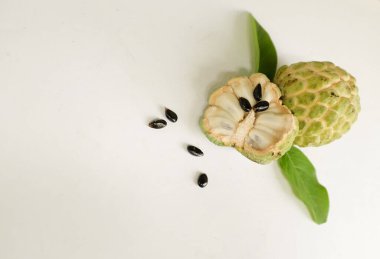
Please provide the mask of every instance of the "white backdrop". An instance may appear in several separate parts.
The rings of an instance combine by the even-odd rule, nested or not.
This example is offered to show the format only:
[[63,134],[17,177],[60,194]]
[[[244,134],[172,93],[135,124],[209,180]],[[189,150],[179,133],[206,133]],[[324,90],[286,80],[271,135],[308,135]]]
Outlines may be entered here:
[[[299,0],[285,1],[204,0],[190,1],[167,0],[153,1],[112,0],[18,1],[0,0],[0,259],[130,258],[235,259],[258,258],[263,259],[380,258],[380,166],[378,154],[380,123],[379,108],[380,0],[303,1]],[[328,223],[319,226],[313,223],[302,203],[295,198],[275,163],[265,166],[253,163],[232,149],[215,146],[207,140],[197,125],[211,89],[234,75],[250,73],[247,28],[244,11],[251,11],[272,37],[279,55],[279,65],[300,61],[330,60],[348,70],[357,78],[363,110],[351,131],[340,140],[324,147],[303,149],[316,166],[319,179],[329,190],[331,205]],[[179,114],[179,121],[161,130],[154,130],[146,126],[150,119],[163,116],[163,106],[168,106]],[[188,143],[198,146],[206,153],[202,158],[191,157],[184,148]],[[210,184],[203,190],[196,185],[197,172],[207,172]]]

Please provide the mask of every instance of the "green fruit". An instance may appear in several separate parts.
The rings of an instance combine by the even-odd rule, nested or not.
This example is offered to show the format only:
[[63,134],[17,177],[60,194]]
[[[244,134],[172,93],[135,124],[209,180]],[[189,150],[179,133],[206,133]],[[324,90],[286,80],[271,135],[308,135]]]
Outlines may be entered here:
[[320,146],[331,142],[339,138],[350,129],[351,125],[356,121],[360,108],[360,103],[355,78],[344,70],[336,66],[330,62],[301,62],[290,65],[281,67],[277,72],[274,81],[280,88],[283,95],[283,103],[292,111],[299,121],[299,132],[294,143],[300,146]]
[[218,89],[210,96],[208,105],[200,122],[200,126],[208,138],[214,143],[218,145],[233,147],[250,159],[258,163],[265,164],[280,157],[290,149],[297,134],[298,130],[298,122],[296,118],[287,107],[283,105],[280,99],[281,93],[278,87],[274,84],[263,74],[258,73],[248,77],[240,77],[232,79],[224,86]]

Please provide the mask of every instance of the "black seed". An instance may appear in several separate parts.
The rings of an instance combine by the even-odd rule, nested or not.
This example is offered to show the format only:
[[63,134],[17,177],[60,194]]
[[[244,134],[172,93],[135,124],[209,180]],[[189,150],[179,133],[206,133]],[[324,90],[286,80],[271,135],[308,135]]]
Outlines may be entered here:
[[261,112],[267,110],[269,107],[269,103],[266,101],[261,101],[257,103],[256,103],[253,108],[255,111],[256,112]]
[[165,127],[167,124],[167,123],[165,120],[161,119],[157,119],[155,120],[154,120],[149,123],[149,127],[156,129],[160,129]]
[[198,183],[199,187],[203,188],[207,186],[208,182],[208,176],[205,174],[203,173],[199,175],[198,179]]
[[254,99],[257,101],[260,101],[262,97],[262,89],[261,84],[258,84],[255,88],[253,92]]
[[165,108],[165,114],[168,120],[172,122],[176,122],[178,119],[178,117],[176,113],[171,110],[167,108]]
[[187,148],[188,152],[193,155],[196,156],[203,156],[204,154],[200,149],[194,146],[190,145],[188,145]]
[[239,98],[239,103],[241,107],[245,112],[249,112],[252,108],[251,105],[248,100],[242,97]]

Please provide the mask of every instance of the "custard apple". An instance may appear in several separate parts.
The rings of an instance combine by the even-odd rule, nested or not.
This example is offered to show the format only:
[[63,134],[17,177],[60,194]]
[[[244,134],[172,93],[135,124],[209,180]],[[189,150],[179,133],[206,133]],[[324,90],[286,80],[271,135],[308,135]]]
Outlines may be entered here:
[[339,138],[350,129],[351,125],[356,121],[360,108],[360,103],[355,78],[344,70],[330,62],[317,62],[301,62],[286,66],[282,66],[277,72],[275,76],[274,81],[280,88],[283,95],[283,102],[293,113],[297,118],[299,122],[299,132],[294,143],[299,146],[320,146],[331,142]]
[[258,163],[265,164],[277,159],[287,152],[291,147],[298,132],[298,122],[296,118],[287,107],[283,105],[280,99],[281,95],[279,88],[268,79],[264,74],[256,73],[249,77],[240,77],[230,80],[226,85],[221,87],[211,94],[207,107],[200,122],[200,126],[211,142],[220,145],[233,147],[250,159]]

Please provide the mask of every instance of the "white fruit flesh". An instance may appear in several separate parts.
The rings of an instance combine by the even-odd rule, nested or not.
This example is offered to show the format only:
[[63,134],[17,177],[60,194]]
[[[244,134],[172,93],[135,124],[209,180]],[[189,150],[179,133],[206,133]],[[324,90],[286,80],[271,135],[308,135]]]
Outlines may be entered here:
[[[212,94],[209,100],[209,105],[205,111],[202,121],[202,126],[207,135],[217,142],[227,146],[233,146],[241,152],[258,153],[262,155],[268,153],[280,152],[278,145],[282,145],[286,139],[290,137],[298,128],[297,121],[288,108],[282,105],[280,99],[281,93],[277,86],[269,81],[269,80],[264,74],[254,74],[250,78],[246,77],[235,78],[229,81],[226,86],[221,87]],[[239,103],[239,98],[242,97],[249,101],[252,108],[257,102],[253,96],[253,91],[259,83],[262,89],[262,100],[269,102],[269,108],[261,112],[255,112],[253,109],[248,112],[244,112]]]
[[276,103],[272,103],[269,109],[263,112],[257,113],[256,119],[251,130],[249,132],[249,138],[246,139],[247,148],[251,147],[257,150],[263,150],[274,145],[280,141],[288,132],[292,130],[294,121],[293,117],[291,113],[289,113],[288,109],[281,105]]

